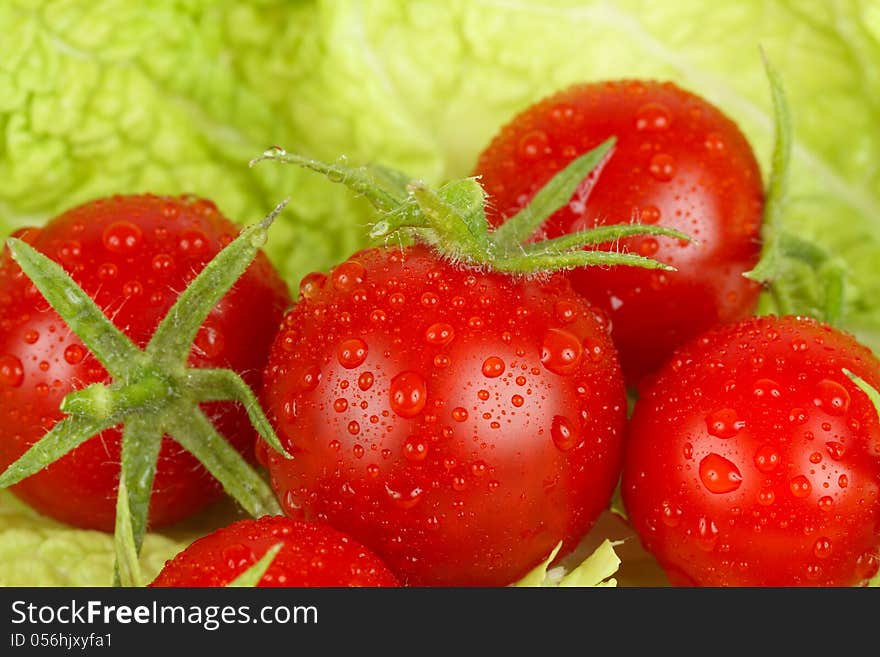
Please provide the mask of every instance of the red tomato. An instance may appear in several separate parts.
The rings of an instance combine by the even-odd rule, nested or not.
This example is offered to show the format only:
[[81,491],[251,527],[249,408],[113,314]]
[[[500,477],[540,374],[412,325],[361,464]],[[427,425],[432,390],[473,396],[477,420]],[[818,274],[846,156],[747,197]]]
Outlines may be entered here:
[[[179,294],[213,256],[240,232],[210,201],[188,197],[175,198],[146,195],[114,197],[89,203],[62,214],[40,229],[28,229],[17,233],[38,250],[60,263],[124,333],[143,348]],[[63,417],[58,406],[68,392],[98,382],[110,382],[107,373],[55,313],[5,250],[0,263],[0,418],[3,428],[0,443],[0,469],[5,469]],[[230,368],[240,373],[252,387],[258,387],[270,344],[289,300],[287,288],[262,254],[207,318],[196,339],[190,362],[192,366]],[[41,512],[75,526],[112,531],[115,517],[116,489],[120,467],[120,433],[114,428],[92,438],[52,465],[12,487],[13,493]],[[162,445],[149,513],[151,527],[182,519],[220,497],[221,489],[194,457],[167,437]],[[221,402],[205,407],[219,431],[242,453],[251,454],[255,435],[243,407]]]
[[348,536],[326,525],[302,522],[279,516],[265,516],[259,519],[239,521],[199,539],[168,562],[150,586],[155,587],[221,587],[227,585],[253,565],[274,545],[281,543],[282,547],[259,582],[259,587],[394,587],[400,585],[394,575],[377,556]]
[[584,267],[570,272],[574,288],[609,314],[627,382],[635,384],[640,377],[660,366],[676,347],[714,325],[746,318],[755,308],[760,287],[741,276],[758,262],[763,198],[761,176],[751,148],[735,124],[707,101],[667,83],[632,80],[576,85],[531,106],[505,126],[481,155],[475,171],[489,194],[490,220],[499,224],[525,206],[539,189],[571,160],[616,135],[617,147],[601,169],[585,180],[569,204],[555,213],[544,225],[542,234],[550,238],[601,225],[636,222],[673,227],[693,236],[700,244],[687,244],[671,238],[647,236],[630,238],[596,248],[627,250],[678,267],[677,273],[631,267]]
[[265,453],[274,487],[287,513],[329,523],[356,538],[379,554],[407,585],[505,585],[523,576],[562,540],[570,550],[585,533],[608,502],[618,477],[626,398],[619,366],[604,320],[558,274],[539,281],[456,267],[422,247],[366,250],[337,266],[329,275],[311,274],[301,282],[301,299],[290,312],[272,350],[263,391],[264,408],[294,460]]
[[880,421],[868,397],[841,371],[845,367],[876,387],[880,384],[880,361],[850,336],[810,319],[763,317],[715,329],[679,350],[655,379],[643,389],[632,419],[626,451],[622,489],[626,509],[645,547],[654,554],[674,583],[719,586],[854,585],[877,573],[880,536]]

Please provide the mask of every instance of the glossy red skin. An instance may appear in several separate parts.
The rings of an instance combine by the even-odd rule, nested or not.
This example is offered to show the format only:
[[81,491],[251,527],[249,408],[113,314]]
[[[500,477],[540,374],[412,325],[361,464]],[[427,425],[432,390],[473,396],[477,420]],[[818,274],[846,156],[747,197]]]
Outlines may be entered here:
[[871,401],[840,370],[845,367],[876,387],[880,386],[880,361],[850,336],[808,319],[770,317],[750,320],[713,330],[679,350],[654,380],[643,389],[629,427],[622,483],[623,500],[635,530],[675,584],[713,586],[843,586],[857,584],[876,573],[880,543],[880,422]]
[[[79,206],[52,220],[43,229],[30,229],[17,233],[35,248],[60,263],[124,333],[143,348],[177,296],[213,256],[241,230],[222,215],[210,201],[189,197],[175,198],[144,195],[114,197]],[[0,467],[6,468],[63,417],[58,405],[68,392],[96,382],[111,382],[104,368],[86,351],[80,361],[69,352],[83,346],[41,296],[5,250],[0,258],[0,414],[3,430],[0,445]],[[189,362],[193,366],[230,368],[242,374],[247,383],[258,390],[268,350],[289,301],[289,292],[266,258],[262,254],[211,313],[199,333]],[[113,428],[90,440],[50,466],[11,488],[18,497],[46,515],[79,527],[113,531],[120,455],[120,432]],[[149,513],[149,526],[157,527],[185,518],[221,496],[221,487],[188,452],[166,437],[161,449]],[[252,459],[255,434],[241,405],[218,403],[203,406],[218,429],[241,452]],[[132,249],[113,252],[104,245],[105,230],[122,220],[140,228],[141,236]],[[108,230],[109,244],[118,229]],[[170,264],[159,256],[170,255]],[[115,266],[115,277],[107,274]]]
[[629,267],[584,267],[570,272],[574,288],[609,314],[627,382],[635,385],[642,376],[657,369],[678,345],[719,323],[729,323],[749,316],[755,307],[760,287],[740,275],[754,267],[759,257],[759,229],[764,206],[760,172],[752,150],[737,126],[710,103],[669,83],[646,81],[616,81],[573,86],[530,107],[505,126],[481,155],[475,170],[490,196],[491,220],[495,225],[519,211],[547,181],[573,159],[615,135],[618,144],[597,178],[591,175],[569,203],[546,222],[541,233],[550,238],[597,226],[637,221],[676,228],[699,240],[699,246],[669,238],[637,237],[619,241],[620,249],[657,259],[679,269],[675,273]]
[[[541,283],[462,269],[437,258],[423,246],[406,249],[378,249],[358,253],[326,277],[317,273],[304,278],[301,299],[290,312],[272,350],[262,397],[266,411],[294,460],[279,459],[264,449],[273,485],[287,513],[329,523],[370,546],[407,585],[506,585],[523,576],[562,540],[571,549],[607,505],[619,474],[625,403],[623,381],[603,317],[572,291],[565,277],[554,276]],[[550,342],[573,341],[569,373],[558,375],[541,364],[545,337],[551,329]],[[402,380],[415,397],[402,396],[403,405],[393,400]],[[353,337],[367,345],[362,358],[349,348]],[[435,323],[449,324],[455,335],[436,330],[426,337]],[[561,433],[565,422],[574,432],[568,442]],[[550,344],[549,356],[557,357],[560,345]]]
[[150,587],[224,587],[258,561],[272,547],[282,541],[283,546],[259,582],[258,587],[397,587],[400,583],[379,557],[348,536],[326,525],[295,520],[282,516],[265,516],[258,519],[240,520],[199,539],[166,563]]

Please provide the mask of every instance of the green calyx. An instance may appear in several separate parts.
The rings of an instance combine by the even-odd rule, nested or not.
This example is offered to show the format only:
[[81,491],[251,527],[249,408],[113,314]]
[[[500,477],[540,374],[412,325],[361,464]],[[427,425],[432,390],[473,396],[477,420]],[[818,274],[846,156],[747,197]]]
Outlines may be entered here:
[[[284,202],[262,221],[247,228],[211,261],[176,300],[145,349],[140,349],[109,320],[89,296],[69,277],[62,267],[17,238],[6,242],[14,259],[64,321],[109,373],[112,382],[94,384],[67,394],[60,407],[66,416],[0,475],[0,488],[11,486],[41,470],[100,432],[113,427],[122,427],[122,450],[116,534],[131,532],[134,546],[116,554],[139,552],[147,526],[147,516],[162,438],[168,435],[196,457],[251,516],[282,513],[271,488],[214,427],[198,406],[209,401],[235,401],[244,405],[257,432],[273,448],[288,458],[252,391],[236,372],[225,369],[190,368],[187,362],[196,333],[214,307],[250,265],[265,241],[269,225],[288,202]],[[117,561],[117,582],[137,580],[130,564],[122,569]]]
[[515,274],[538,274],[590,265],[627,265],[653,269],[674,270],[671,266],[643,256],[616,250],[594,250],[586,248],[636,235],[666,236],[685,241],[692,241],[688,235],[670,228],[632,223],[604,226],[538,242],[528,242],[536,231],[552,214],[569,202],[585,178],[612,154],[616,139],[612,137],[594,149],[572,161],[539,190],[527,206],[496,229],[490,229],[486,213],[486,193],[476,178],[454,180],[434,189],[399,172],[377,165],[352,167],[342,162],[331,164],[289,153],[277,147],[268,150],[251,162],[252,166],[266,159],[293,164],[327,175],[330,180],[344,184],[371,202],[382,215],[369,232],[372,238],[400,237],[429,245],[442,256],[467,265]]
[[762,233],[763,246],[760,260],[754,269],[746,273],[746,277],[763,284],[770,294],[761,310],[782,315],[806,315],[816,317],[829,324],[837,324],[841,321],[844,307],[846,268],[842,260],[832,254],[821,245],[800,236],[782,226],[782,215],[789,200],[788,189],[792,142],[791,117],[780,74],[772,66],[765,56],[763,60],[769,83],[774,110],[775,140],[770,175],[766,188]]

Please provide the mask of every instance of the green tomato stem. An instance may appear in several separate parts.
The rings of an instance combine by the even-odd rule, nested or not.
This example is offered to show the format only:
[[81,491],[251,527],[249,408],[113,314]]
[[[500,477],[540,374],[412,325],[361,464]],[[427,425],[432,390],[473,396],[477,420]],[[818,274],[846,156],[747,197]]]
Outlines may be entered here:
[[251,588],[258,585],[280,551],[283,547],[284,543],[276,543],[268,549],[266,553],[255,563],[228,584],[226,586],[232,588],[245,587]]

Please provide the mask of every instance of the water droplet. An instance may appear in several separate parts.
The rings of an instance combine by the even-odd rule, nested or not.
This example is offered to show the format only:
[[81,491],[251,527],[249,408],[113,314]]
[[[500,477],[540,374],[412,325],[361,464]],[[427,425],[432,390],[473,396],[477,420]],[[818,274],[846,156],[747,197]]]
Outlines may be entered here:
[[771,489],[762,489],[758,495],[758,503],[764,506],[768,506],[772,505],[775,500],[775,492]]
[[406,371],[397,375],[392,379],[389,390],[391,408],[397,415],[407,418],[415,417],[424,409],[427,399],[427,389],[426,382],[420,374],[412,371]]
[[713,153],[720,153],[724,151],[725,147],[725,143],[721,134],[713,131],[707,134],[703,144],[707,150]]
[[333,403],[333,407],[336,412],[341,413],[348,409],[348,403],[347,399],[343,398],[337,398]]
[[686,442],[683,444],[682,451],[683,457],[687,460],[691,460],[693,457],[693,446],[691,442]]
[[789,414],[789,421],[794,425],[801,425],[807,422],[808,416],[805,410],[801,408],[797,407],[791,410]]
[[71,344],[66,347],[64,353],[64,359],[68,364],[75,365],[81,362],[85,355],[85,350],[80,344]]
[[722,408],[706,416],[705,418],[708,432],[713,436],[724,439],[730,438],[736,435],[739,431],[745,427],[745,422],[739,419],[735,410],[730,408]]
[[818,500],[817,505],[822,511],[830,511],[833,506],[833,498],[829,496],[823,496]]
[[714,453],[710,453],[700,461],[699,472],[702,483],[710,492],[719,494],[731,492],[739,488],[742,482],[742,476],[736,465],[721,455]]
[[407,491],[399,491],[392,488],[386,482],[385,487],[386,494],[391,498],[395,505],[402,509],[410,509],[416,506],[422,500],[423,488],[416,486]]
[[793,351],[797,352],[801,352],[806,351],[808,347],[808,343],[802,338],[796,338],[791,341],[790,345]]
[[519,407],[523,406],[524,402],[524,398],[518,394],[516,394],[511,397],[511,402],[514,407]]
[[364,341],[358,338],[353,338],[342,341],[337,348],[337,359],[340,364],[347,369],[352,369],[357,367],[365,361],[368,353],[368,346]]
[[828,558],[832,552],[832,543],[830,539],[826,537],[820,537],[815,541],[813,548],[813,552],[816,557],[821,559]]
[[318,385],[321,379],[321,371],[316,367],[308,367],[300,373],[298,382],[299,384],[299,388],[303,391],[310,391],[315,389]]
[[544,334],[541,356],[541,362],[549,371],[564,376],[572,373],[578,368],[583,352],[583,347],[579,339],[570,332],[560,329],[550,329]]
[[457,422],[465,422],[468,418],[468,413],[466,409],[462,407],[457,407],[453,409],[451,414],[453,419]]
[[660,209],[653,205],[649,205],[642,208],[639,213],[640,222],[646,224],[655,224],[661,219],[661,213]]
[[174,268],[174,261],[171,255],[167,254],[157,254],[152,259],[151,264],[153,271],[159,274],[165,275],[171,272]]
[[648,170],[652,177],[661,182],[666,182],[671,180],[675,176],[677,167],[675,159],[671,155],[663,153],[656,153],[651,159],[649,163]]
[[505,370],[505,364],[503,360],[496,356],[491,356],[484,361],[481,369],[484,376],[488,378],[496,378],[502,375]]
[[102,243],[107,250],[113,253],[127,255],[136,251],[140,244],[142,236],[141,229],[136,225],[128,221],[118,221],[109,225],[104,231],[102,237]]
[[416,462],[423,461],[426,457],[428,453],[429,447],[428,443],[422,438],[418,436],[410,436],[403,442],[403,453],[405,458],[410,461]]
[[196,230],[187,230],[182,232],[178,241],[178,249],[183,253],[189,256],[197,256],[203,253],[206,249],[208,245],[208,240],[203,232]]
[[522,159],[531,160],[541,157],[548,151],[548,139],[547,134],[542,131],[532,131],[523,136],[520,140],[518,146],[518,154]]
[[225,339],[222,332],[218,328],[208,325],[204,325],[198,331],[194,343],[195,347],[206,357],[212,359],[217,357],[222,353],[225,346]]
[[31,345],[36,343],[39,339],[39,333],[34,330],[28,330],[23,337],[24,342]]
[[683,512],[681,508],[668,502],[664,501],[661,507],[661,520],[667,527],[674,527],[679,526]]
[[352,453],[355,457],[359,459],[363,457],[365,453],[365,448],[360,444],[354,444],[352,447]]
[[580,436],[577,427],[565,417],[557,415],[553,417],[551,428],[551,436],[554,443],[559,450],[566,451],[572,448],[579,442]]
[[816,395],[813,401],[814,405],[821,409],[829,415],[838,416],[844,415],[848,409],[850,404],[850,396],[847,390],[840,384],[835,381],[828,379],[823,379],[816,386]]
[[447,367],[451,361],[449,357],[445,354],[439,354],[434,357],[433,362],[434,366],[441,369]]
[[372,372],[367,371],[360,374],[358,378],[358,386],[360,390],[365,391],[369,390],[372,386],[374,382],[374,376]]
[[118,267],[112,263],[103,263],[98,268],[98,278],[103,281],[113,280],[118,274]]
[[703,516],[698,519],[697,534],[698,544],[700,548],[706,551],[711,551],[714,547],[719,535],[719,530],[714,521]]
[[646,257],[650,257],[656,254],[659,248],[659,242],[653,238],[643,238],[640,242],[637,248],[639,255]]
[[845,474],[841,474],[838,479],[838,486],[841,488],[846,488],[848,485],[848,476]]
[[798,475],[790,480],[789,484],[792,495],[798,498],[805,498],[811,491],[811,484],[808,478],[803,475]]
[[24,370],[21,362],[16,356],[7,354],[0,357],[0,385],[15,388],[20,386],[24,379]]
[[636,113],[635,126],[637,130],[649,132],[658,132],[666,130],[670,124],[670,115],[669,111],[664,105],[657,103],[648,103],[639,108]]
[[490,396],[489,390],[481,389],[477,392],[477,396],[480,400],[485,401],[489,400]]
[[780,455],[772,445],[764,444],[759,447],[754,456],[754,462],[759,471],[766,473],[772,472],[780,463]]
[[304,276],[301,280],[299,288],[301,297],[306,300],[315,298],[326,282],[326,277],[323,273],[317,272],[313,272]]
[[440,346],[448,345],[454,339],[455,335],[454,329],[450,324],[444,323],[434,323],[425,331],[425,341],[429,344]]
[[825,443],[826,448],[830,456],[835,460],[840,460],[843,456],[845,452],[845,447],[842,443],[834,441],[830,441]]
[[753,388],[753,395],[758,398],[763,399],[778,399],[782,395],[779,383],[771,379],[765,378],[755,381]]
[[364,266],[358,262],[349,260],[338,265],[331,273],[331,280],[335,289],[341,292],[349,292],[362,284],[366,277],[366,270]]
[[141,296],[143,293],[143,285],[139,282],[141,281],[133,280],[125,283],[122,288],[123,295],[129,298]]

